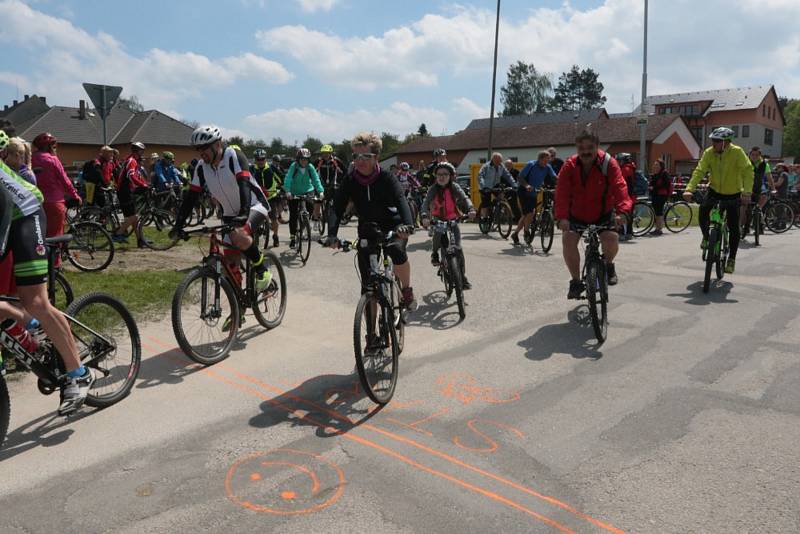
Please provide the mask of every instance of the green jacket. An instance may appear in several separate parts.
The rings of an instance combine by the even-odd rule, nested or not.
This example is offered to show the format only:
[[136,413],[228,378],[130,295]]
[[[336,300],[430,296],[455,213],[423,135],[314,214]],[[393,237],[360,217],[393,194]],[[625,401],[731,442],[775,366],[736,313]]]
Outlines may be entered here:
[[744,150],[738,146],[732,144],[721,153],[715,152],[713,147],[706,149],[697,166],[685,191],[692,192],[707,173],[710,173],[709,185],[711,189],[720,194],[729,195],[752,191],[754,176],[753,166]]
[[305,168],[300,167],[297,162],[293,162],[290,167],[285,177],[283,186],[285,191],[294,195],[301,195],[315,191],[319,193],[324,193],[324,188],[321,183],[317,172],[313,165],[307,164]]

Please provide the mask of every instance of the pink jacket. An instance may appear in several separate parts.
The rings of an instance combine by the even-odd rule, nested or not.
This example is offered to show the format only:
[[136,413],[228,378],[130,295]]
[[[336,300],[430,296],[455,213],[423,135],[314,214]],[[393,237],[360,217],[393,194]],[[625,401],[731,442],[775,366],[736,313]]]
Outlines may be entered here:
[[32,167],[36,175],[37,181],[37,186],[43,194],[45,203],[50,203],[63,202],[67,196],[73,198],[78,199],[79,195],[66,173],[61,162],[56,155],[40,151],[32,154]]

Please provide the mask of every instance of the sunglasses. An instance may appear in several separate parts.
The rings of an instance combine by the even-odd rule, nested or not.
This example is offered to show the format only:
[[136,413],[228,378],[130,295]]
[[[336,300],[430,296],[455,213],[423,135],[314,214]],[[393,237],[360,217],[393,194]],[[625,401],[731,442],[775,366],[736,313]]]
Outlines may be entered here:
[[372,160],[377,155],[370,153],[360,153],[358,154],[354,154],[354,160],[359,161],[365,161]]
[[449,172],[447,173],[437,173],[436,176],[438,178],[448,178],[451,176]]

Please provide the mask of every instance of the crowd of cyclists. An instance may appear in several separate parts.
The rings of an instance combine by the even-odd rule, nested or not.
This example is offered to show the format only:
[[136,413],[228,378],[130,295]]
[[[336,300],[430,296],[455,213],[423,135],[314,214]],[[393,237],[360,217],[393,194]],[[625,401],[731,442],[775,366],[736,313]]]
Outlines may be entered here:
[[[616,262],[620,240],[628,238],[628,230],[621,230],[638,194],[641,176],[629,154],[611,155],[600,149],[600,139],[588,130],[576,136],[576,153],[562,162],[553,149],[542,152],[519,171],[497,152],[481,168],[478,176],[481,204],[477,209],[456,179],[458,173],[443,149],[436,149],[430,165],[420,161],[415,171],[406,161],[386,171],[380,167],[381,138],[373,133],[360,133],[350,141],[354,159],[347,163],[336,157],[332,146],[324,145],[315,159],[309,149],[301,147],[284,173],[280,155],[269,156],[263,147],[254,151],[252,164],[239,146],[227,145],[219,128],[204,125],[192,132],[191,141],[198,158],[177,166],[172,152],[146,156],[145,144],[134,141],[125,157],[106,145],[81,170],[79,191],[68,177],[57,155],[58,140],[47,132],[36,137],[31,145],[0,132],[0,184],[7,202],[3,216],[10,250],[0,269],[1,290],[19,295],[20,307],[0,302],[4,329],[33,351],[37,333],[43,331],[53,342],[65,366],[59,414],[70,414],[79,408],[94,380],[91,370],[81,365],[67,321],[47,299],[46,280],[48,269],[44,239],[64,233],[67,208],[83,204],[102,205],[110,201],[106,191],[114,190],[124,219],[112,239],[125,242],[130,228],[137,228],[136,198],[147,191],[173,191],[181,198],[170,237],[185,237],[184,229],[203,193],[212,198],[222,219],[236,226],[225,239],[253,265],[258,291],[270,285],[271,273],[255,231],[268,229],[264,247],[280,247],[279,226],[288,222],[289,247],[294,246],[302,202],[315,220],[326,216],[327,234],[319,238],[324,247],[339,248],[339,227],[354,214],[358,219],[357,234],[364,243],[374,242],[376,235],[391,236],[385,246],[402,289],[402,305],[412,311],[416,306],[411,267],[406,248],[410,235],[420,226],[428,228],[432,222],[486,219],[497,194],[504,194],[512,209],[516,227],[510,235],[515,245],[538,211],[543,189],[553,193],[555,222],[562,233],[563,259],[570,277],[567,298],[580,299],[586,289],[581,277],[580,238],[587,227],[598,227],[608,285],[619,283]],[[742,230],[749,231],[748,206],[751,202],[763,206],[770,194],[787,195],[800,187],[787,166],[778,166],[776,176],[757,148],[747,154],[733,143],[733,130],[717,127],[710,136],[712,146],[704,152],[682,195],[691,202],[700,182],[708,183],[699,211],[703,251],[707,246],[710,212],[717,203],[725,211],[730,234],[730,251],[724,272],[733,274]],[[662,234],[665,202],[674,194],[674,183],[663,160],[655,161],[644,193],[649,194],[656,217],[653,234]],[[464,289],[470,289],[459,230],[454,231]],[[357,249],[362,282],[368,278],[370,251],[367,246]],[[438,237],[433,235],[431,265],[440,265]],[[146,236],[137,232],[137,246],[147,245]],[[282,216],[288,206],[288,221]]]

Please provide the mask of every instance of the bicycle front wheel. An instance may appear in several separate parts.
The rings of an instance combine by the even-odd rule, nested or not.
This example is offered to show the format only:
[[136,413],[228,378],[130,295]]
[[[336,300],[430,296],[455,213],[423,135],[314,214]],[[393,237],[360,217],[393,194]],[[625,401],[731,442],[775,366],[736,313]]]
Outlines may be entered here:
[[71,230],[74,240],[67,244],[67,260],[78,269],[85,272],[96,272],[101,271],[108,267],[113,260],[115,252],[114,244],[108,232],[98,223],[87,221],[73,223]]
[[607,284],[605,267],[602,261],[598,259],[588,262],[586,273],[586,293],[589,306],[590,315],[596,339],[601,343],[607,339],[608,318],[607,317]]
[[466,317],[465,306],[463,291],[463,285],[460,267],[457,257],[453,255],[447,258],[448,264],[448,269],[450,273],[451,284],[455,293],[458,308],[459,316],[462,320]]
[[507,239],[512,231],[513,217],[513,213],[508,203],[504,202],[500,204],[500,209],[496,213],[496,217],[494,222],[500,235],[503,239]]
[[664,223],[669,232],[675,233],[679,233],[683,231],[691,224],[693,217],[693,212],[689,204],[683,201],[679,201],[671,205],[665,213],[664,219]]
[[639,237],[648,233],[652,227],[654,223],[655,216],[653,208],[646,202],[636,202],[633,207],[632,211],[629,218],[633,235]]
[[210,269],[199,267],[189,272],[176,290],[172,304],[172,316],[173,330],[180,347],[189,358],[203,365],[211,365],[223,360],[227,357],[236,339],[240,323],[240,308],[234,289],[226,278],[220,277]]
[[101,293],[91,293],[81,297],[68,306],[65,315],[69,321],[82,363],[91,369],[95,377],[95,381],[85,401],[90,407],[103,408],[113,405],[123,399],[129,394],[138,375],[141,363],[141,345],[139,332],[135,320],[123,303],[110,295]]
[[405,315],[405,310],[402,305],[402,291],[399,280],[395,279],[392,288],[390,295],[391,302],[394,315],[394,319],[398,349],[398,353],[402,353],[404,348],[405,332],[405,324],[406,320]]
[[[263,251],[265,261],[269,263],[269,269],[272,275],[272,280],[267,288],[256,296],[256,301],[252,306],[254,314],[257,320],[264,328],[271,329],[275,328],[280,325],[285,314],[287,303],[287,287],[285,275],[283,268],[277,255],[270,251]],[[254,287],[252,292],[255,294]]]
[[298,224],[296,239],[296,252],[303,265],[305,265],[309,259],[311,248],[311,227],[308,219],[301,219]]
[[179,237],[170,237],[169,233],[174,225],[175,220],[173,214],[168,211],[160,209],[154,209],[146,218],[142,217],[139,221],[139,230],[144,240],[145,246],[151,250],[164,251],[168,250],[175,246]]
[[491,231],[492,225],[491,217],[483,217],[479,214],[484,213],[484,209],[490,209],[481,204],[478,210],[479,217],[478,221],[479,229],[485,236]]
[[555,228],[555,222],[552,213],[549,211],[544,211],[542,215],[540,226],[540,239],[542,248],[544,253],[549,253],[553,243]]
[[765,225],[770,231],[776,234],[784,233],[794,224],[794,214],[792,209],[787,203],[781,202],[774,202],[765,209]]
[[377,295],[370,291],[361,296],[356,310],[353,335],[356,364],[362,386],[367,395],[377,404],[385,404],[390,401],[395,391],[398,374],[399,347],[397,343],[393,312],[390,306],[381,304]]
[[711,275],[718,256],[717,246],[719,241],[719,231],[715,228],[711,228],[709,231],[709,236],[705,253],[705,272],[703,286],[703,292],[708,293],[710,289]]

